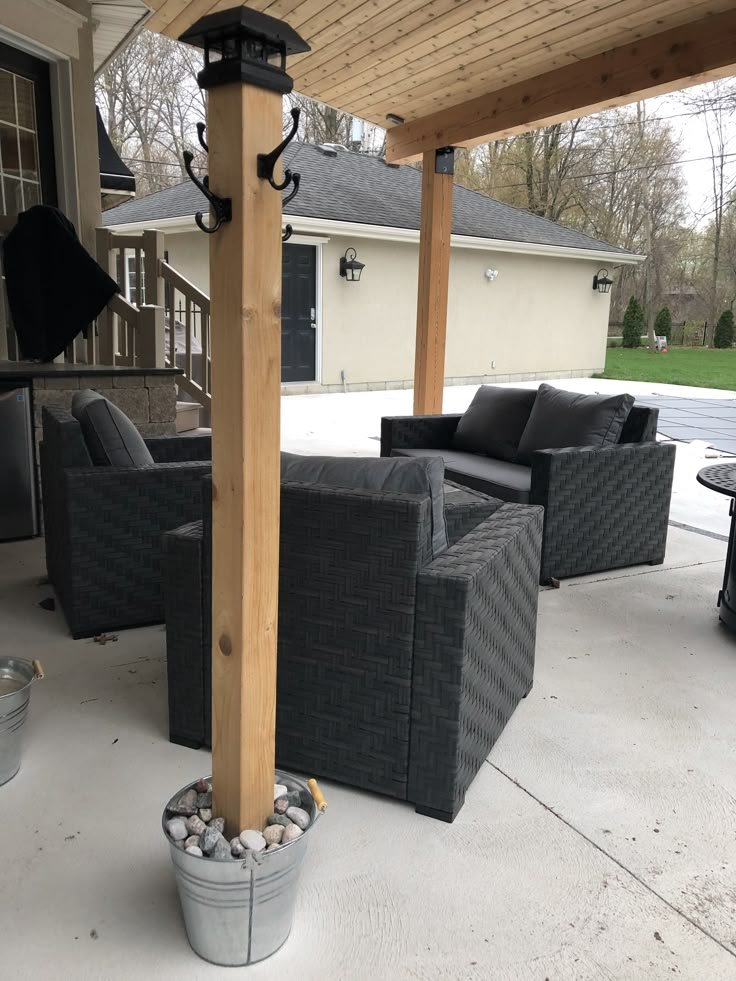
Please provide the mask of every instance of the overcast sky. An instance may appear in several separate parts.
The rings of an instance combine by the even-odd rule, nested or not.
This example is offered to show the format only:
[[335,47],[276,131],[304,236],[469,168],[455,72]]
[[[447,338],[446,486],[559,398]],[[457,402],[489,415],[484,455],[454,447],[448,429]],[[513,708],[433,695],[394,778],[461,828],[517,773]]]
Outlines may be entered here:
[[[700,86],[669,96],[648,100],[647,108],[649,116],[670,117],[668,121],[680,136],[682,148],[680,170],[687,183],[689,204],[695,218],[701,221],[707,221],[712,210],[712,164],[710,159],[711,151],[704,118],[692,114],[692,109],[683,102],[683,98],[694,95],[703,90],[707,90],[707,86]],[[726,161],[726,173],[727,185],[736,190],[736,112],[728,119],[726,153],[732,155]]]

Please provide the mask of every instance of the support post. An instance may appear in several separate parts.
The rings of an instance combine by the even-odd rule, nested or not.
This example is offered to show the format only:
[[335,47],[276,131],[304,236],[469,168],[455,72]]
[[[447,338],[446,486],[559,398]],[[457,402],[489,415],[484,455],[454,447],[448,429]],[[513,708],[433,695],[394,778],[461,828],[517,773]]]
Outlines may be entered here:
[[[109,304],[98,315],[97,322],[98,339],[97,346],[97,363],[104,365],[114,365],[117,346],[116,339],[115,318]],[[112,250],[112,234],[109,229],[99,226],[96,230],[96,243],[97,261],[102,268],[106,270],[113,279],[117,279],[115,260]]]
[[419,269],[414,383],[414,415],[442,413],[444,378],[446,331],[452,217],[453,167],[454,153],[452,147],[424,153],[423,158]]
[[281,139],[282,95],[248,85],[232,84],[210,90],[208,112],[209,169],[210,187],[217,193],[231,197],[233,219],[210,238],[213,508],[212,661],[212,722],[213,780],[216,814],[225,817],[229,835],[246,828],[261,830],[273,808],[280,481],[281,257],[281,195],[256,176],[256,154],[269,151]]
[[147,304],[165,307],[165,284],[160,272],[160,262],[164,255],[164,233],[154,230],[144,230],[142,235],[144,256],[143,261],[145,293],[145,300]]
[[282,97],[293,85],[285,70],[286,56],[309,48],[286,24],[259,12],[241,7],[203,17],[180,40],[205,48],[205,66],[197,81],[209,90],[207,138],[210,180],[203,188],[217,207],[217,221],[206,226],[200,214],[196,223],[210,234],[211,351],[212,365],[212,704],[213,808],[225,820],[228,837],[246,828],[261,830],[273,809],[275,736],[280,494],[280,444],[282,196],[274,181],[259,178],[258,154],[267,155],[282,142]]
[[139,308],[138,319],[138,330],[135,347],[138,367],[151,368],[165,368],[165,312],[162,306],[144,304]]

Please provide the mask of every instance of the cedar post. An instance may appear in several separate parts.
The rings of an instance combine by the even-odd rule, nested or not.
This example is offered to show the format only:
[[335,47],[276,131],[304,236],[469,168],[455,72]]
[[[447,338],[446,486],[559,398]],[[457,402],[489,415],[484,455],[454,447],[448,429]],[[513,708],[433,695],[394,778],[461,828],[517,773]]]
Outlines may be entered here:
[[423,156],[419,270],[414,385],[414,415],[442,413],[444,376],[452,213],[452,202],[454,163],[454,149],[448,146],[440,150],[425,152]]
[[[282,95],[292,89],[291,80],[284,70],[286,54],[307,47],[286,24],[247,8],[237,8],[203,17],[180,40],[205,47],[205,67],[198,77],[200,86],[209,90],[207,128],[209,188],[217,197],[230,199],[231,218],[210,236],[210,288],[211,298],[213,538],[212,545],[212,731],[214,810],[225,819],[228,837],[248,828],[261,830],[273,808],[274,779],[280,487],[281,282],[281,193],[258,175],[258,155],[270,153],[282,139]],[[209,61],[213,50],[223,57]],[[280,69],[272,62],[280,55]]]

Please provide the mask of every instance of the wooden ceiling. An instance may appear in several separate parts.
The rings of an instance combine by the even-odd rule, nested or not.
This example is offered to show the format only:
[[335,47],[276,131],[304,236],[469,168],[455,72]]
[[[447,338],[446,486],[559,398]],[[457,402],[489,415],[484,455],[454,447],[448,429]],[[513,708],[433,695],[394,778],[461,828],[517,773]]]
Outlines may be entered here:
[[[289,68],[297,91],[390,129],[387,154],[394,159],[409,159],[428,149],[449,143],[467,143],[566,118],[736,72],[736,13],[733,0],[536,0],[313,0],[250,0],[246,5],[286,21],[310,43],[312,52],[290,59]],[[234,0],[145,0],[155,10],[146,27],[176,38],[204,14],[236,6]],[[391,127],[387,115],[400,116],[407,124]]]

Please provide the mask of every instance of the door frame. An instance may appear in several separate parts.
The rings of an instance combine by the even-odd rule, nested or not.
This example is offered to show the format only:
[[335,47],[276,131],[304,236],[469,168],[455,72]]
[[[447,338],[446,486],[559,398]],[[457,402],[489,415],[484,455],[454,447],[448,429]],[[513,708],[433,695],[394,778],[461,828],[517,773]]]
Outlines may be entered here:
[[[57,207],[79,228],[80,215],[77,173],[76,138],[74,123],[73,88],[71,62],[67,55],[51,49],[29,38],[14,33],[0,26],[0,43],[45,62],[49,65],[52,125],[54,145],[54,157],[56,177]],[[82,24],[87,20],[69,9],[69,14],[79,19]]]
[[322,372],[322,345],[323,323],[323,246],[330,240],[326,238],[317,239],[306,235],[294,234],[289,240],[289,244],[311,246],[315,248],[315,300],[316,306],[315,329],[315,378],[311,381],[301,381],[281,382],[282,388],[302,387],[312,384],[321,384]]

